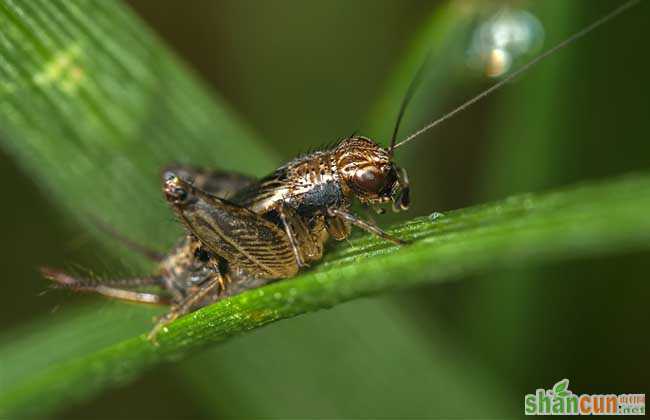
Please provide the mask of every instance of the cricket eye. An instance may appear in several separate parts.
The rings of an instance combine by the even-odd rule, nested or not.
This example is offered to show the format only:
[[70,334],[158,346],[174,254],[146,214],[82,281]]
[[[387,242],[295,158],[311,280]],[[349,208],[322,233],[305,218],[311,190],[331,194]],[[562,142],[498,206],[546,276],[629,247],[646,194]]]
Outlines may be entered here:
[[381,191],[386,183],[386,178],[384,174],[374,167],[370,167],[370,168],[359,170],[354,174],[354,183],[361,189],[365,191],[377,193]]

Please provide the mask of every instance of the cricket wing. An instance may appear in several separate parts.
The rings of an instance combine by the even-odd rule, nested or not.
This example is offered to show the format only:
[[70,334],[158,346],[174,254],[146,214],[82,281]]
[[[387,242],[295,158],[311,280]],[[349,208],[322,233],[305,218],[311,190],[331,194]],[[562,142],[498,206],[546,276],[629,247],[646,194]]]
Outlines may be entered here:
[[188,204],[177,210],[184,223],[199,240],[214,253],[224,258],[232,265],[256,277],[271,279],[290,277],[297,274],[298,268],[289,239],[284,231],[280,227],[245,208],[225,200],[194,190],[195,197]]

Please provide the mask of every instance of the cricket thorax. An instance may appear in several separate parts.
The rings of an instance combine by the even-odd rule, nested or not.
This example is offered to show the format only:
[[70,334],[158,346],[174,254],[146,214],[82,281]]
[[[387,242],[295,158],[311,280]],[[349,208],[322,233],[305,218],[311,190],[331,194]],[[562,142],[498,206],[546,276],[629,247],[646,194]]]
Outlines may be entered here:
[[391,202],[402,186],[398,181],[399,175],[387,151],[368,138],[357,136],[344,139],[333,149],[314,152],[293,160],[261,180],[256,184],[242,190],[232,200],[260,214],[270,211],[281,205],[290,206],[301,214],[322,213],[332,207],[348,207],[354,198],[365,204],[382,204]]
[[279,206],[288,206],[301,213],[323,210],[331,206],[341,205],[345,199],[340,183],[336,168],[335,151],[318,151],[295,159],[264,178],[257,184],[243,190],[233,197],[233,201],[259,214],[271,211]]
[[323,210],[333,206],[343,206],[345,198],[342,191],[336,165],[335,154],[331,150],[313,153],[295,161],[287,168],[289,185],[286,203],[295,209],[301,214],[309,214]]

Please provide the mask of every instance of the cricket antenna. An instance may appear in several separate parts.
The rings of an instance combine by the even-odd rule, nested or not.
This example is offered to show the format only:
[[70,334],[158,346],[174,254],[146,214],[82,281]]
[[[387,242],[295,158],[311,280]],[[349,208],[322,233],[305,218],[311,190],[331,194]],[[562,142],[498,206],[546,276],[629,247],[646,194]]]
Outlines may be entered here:
[[388,151],[389,156],[392,156],[395,146],[400,125],[407,107],[421,81],[424,70],[427,65],[432,52],[429,50],[419,68],[410,83],[401,104],[391,138],[390,144]]
[[[521,67],[487,89],[463,103],[446,114],[421,128],[402,140],[398,143],[394,144],[394,136],[388,152],[392,154],[393,150],[411,141],[422,134],[470,107],[472,105],[496,91],[546,58],[571,44],[640,2],[640,0],[629,0],[586,27],[570,36],[558,44],[535,57]],[[399,119],[403,113],[403,109],[401,109]],[[397,132],[397,126],[395,132]]]

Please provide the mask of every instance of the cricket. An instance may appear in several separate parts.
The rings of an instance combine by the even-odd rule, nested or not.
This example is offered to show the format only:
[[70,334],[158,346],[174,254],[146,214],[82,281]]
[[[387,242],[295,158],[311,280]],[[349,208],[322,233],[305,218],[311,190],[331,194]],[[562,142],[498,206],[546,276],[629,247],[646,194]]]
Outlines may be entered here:
[[171,305],[169,312],[158,319],[148,337],[154,344],[157,335],[167,324],[186,314],[224,298],[277,280],[290,278],[322,258],[325,244],[330,238],[339,241],[349,238],[353,226],[400,246],[408,246],[408,240],[394,236],[381,229],[371,220],[355,214],[351,209],[354,203],[382,215],[387,204],[396,212],[408,209],[411,199],[407,171],[394,162],[396,150],[502,87],[540,62],[637,4],[639,0],[626,1],[598,20],[532,59],[485,90],[444,115],[398,141],[399,127],[410,99],[418,83],[420,70],[411,83],[400,107],[392,136],[385,146],[367,137],[353,135],[343,139],[330,148],[310,153],[292,160],[265,177],[257,179],[237,173],[177,165],[172,165],[162,170],[162,194],[172,210],[187,232],[167,255],[159,255],[124,239],[126,245],[158,263],[156,271],[151,276],[97,281],[70,275],[59,269],[42,268],[43,275],[54,282],[52,287],[80,292],[93,292],[112,298],[142,303]]

